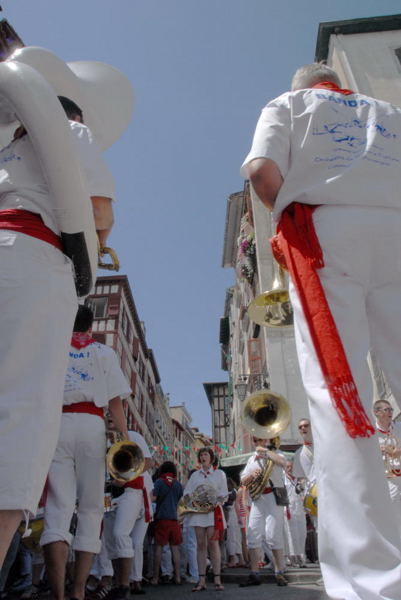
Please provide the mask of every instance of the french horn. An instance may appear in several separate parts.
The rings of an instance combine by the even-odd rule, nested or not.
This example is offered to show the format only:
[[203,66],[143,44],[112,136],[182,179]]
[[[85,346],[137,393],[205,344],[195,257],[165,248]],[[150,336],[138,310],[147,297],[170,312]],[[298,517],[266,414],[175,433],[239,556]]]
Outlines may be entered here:
[[190,513],[208,513],[213,511],[218,502],[217,492],[214,487],[209,484],[199,484],[188,499],[185,495],[180,500],[177,507],[177,512],[178,518]]
[[[280,439],[279,435],[286,429],[290,422],[291,418],[291,409],[286,399],[280,394],[266,390],[259,390],[250,395],[245,402],[242,415],[243,424],[246,429],[248,429],[253,437],[273,440],[276,448],[280,445]],[[261,472],[246,486],[252,500],[257,500],[267,486],[274,465],[273,461],[266,456],[257,459]]]

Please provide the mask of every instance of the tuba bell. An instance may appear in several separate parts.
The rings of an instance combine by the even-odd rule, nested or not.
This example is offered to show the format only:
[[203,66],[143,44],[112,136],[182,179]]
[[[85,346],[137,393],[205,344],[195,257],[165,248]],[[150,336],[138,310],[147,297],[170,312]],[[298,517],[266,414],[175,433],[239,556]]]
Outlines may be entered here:
[[272,289],[264,292],[256,297],[249,305],[248,310],[248,315],[251,320],[259,325],[269,327],[287,327],[293,325],[293,309],[289,297],[289,293],[286,287],[284,270],[275,260],[273,265],[274,271],[274,279]]
[[[243,424],[245,428],[249,430],[252,436],[263,439],[271,439],[277,449],[281,441],[279,435],[286,429],[290,422],[291,418],[291,409],[286,399],[280,394],[266,390],[259,390],[250,395],[245,402],[243,410]],[[259,465],[261,469],[261,473],[246,486],[252,500],[256,500],[260,497],[268,482],[274,465],[272,460],[267,457],[258,459]]]
[[145,466],[145,459],[141,448],[134,442],[127,440],[117,440],[113,444],[107,452],[106,461],[107,469],[111,477],[116,480],[125,483],[132,481],[142,474]]

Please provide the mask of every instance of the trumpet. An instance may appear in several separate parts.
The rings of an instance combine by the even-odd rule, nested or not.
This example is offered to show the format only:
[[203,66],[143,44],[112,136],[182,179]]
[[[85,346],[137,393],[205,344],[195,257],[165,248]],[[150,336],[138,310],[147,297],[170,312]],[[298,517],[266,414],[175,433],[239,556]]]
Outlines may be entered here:
[[132,481],[142,474],[145,466],[145,459],[141,449],[135,442],[121,439],[121,434],[115,432],[113,435],[115,441],[107,452],[106,459],[107,470],[112,478],[120,482],[125,483]]

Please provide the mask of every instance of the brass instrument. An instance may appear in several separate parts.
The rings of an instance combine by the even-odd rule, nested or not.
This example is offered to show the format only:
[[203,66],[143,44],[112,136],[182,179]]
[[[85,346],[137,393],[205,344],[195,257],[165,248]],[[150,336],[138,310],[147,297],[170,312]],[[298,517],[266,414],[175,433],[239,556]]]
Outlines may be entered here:
[[[116,253],[112,248],[108,247],[101,247],[98,241],[98,267],[102,269],[108,270],[119,271],[120,265],[118,257]],[[109,255],[111,259],[111,262],[103,262],[103,260],[106,255]]]
[[141,448],[134,442],[127,440],[119,440],[120,434],[114,434],[117,438],[107,453],[106,459],[107,469],[111,477],[118,481],[126,483],[132,481],[142,474],[145,466],[145,459]]
[[216,489],[209,484],[200,484],[195,489],[189,500],[187,497],[182,497],[179,502],[177,508],[177,512],[178,518],[190,513],[208,513],[213,511],[218,503],[218,499]]
[[[277,449],[280,442],[279,434],[285,430],[289,424],[291,419],[291,409],[286,399],[279,394],[266,390],[259,390],[250,395],[245,402],[243,410],[243,423],[246,429],[248,429],[253,437],[264,439],[270,439]],[[256,459],[262,471],[246,486],[252,500],[257,500],[261,495],[267,484],[271,474],[274,464],[267,456]]]
[[248,307],[248,315],[250,319],[258,325],[270,327],[285,327],[293,325],[293,311],[285,281],[285,276],[283,268],[274,260],[274,277],[273,286],[271,290],[266,291],[255,297]]

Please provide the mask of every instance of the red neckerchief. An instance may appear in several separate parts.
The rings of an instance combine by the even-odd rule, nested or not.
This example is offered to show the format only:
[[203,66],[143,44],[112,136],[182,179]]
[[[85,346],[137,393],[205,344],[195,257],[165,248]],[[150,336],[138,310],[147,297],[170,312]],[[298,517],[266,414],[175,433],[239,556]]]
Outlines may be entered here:
[[306,446],[311,446],[314,444],[311,442],[305,442],[307,441],[303,442],[303,445]]
[[314,89],[325,89],[346,95],[350,95],[354,93],[352,90],[340,88],[338,85],[333,82],[329,81],[324,81],[316,84],[311,87]]
[[200,472],[206,479],[208,475],[212,473],[211,472],[209,468],[207,471],[202,470],[204,469],[202,468],[201,467]]
[[170,488],[174,482],[176,478],[174,474],[172,473],[165,473],[160,476],[160,477]]
[[77,349],[81,349],[95,342],[95,340],[86,332],[73,332],[71,340],[71,346],[72,346]]
[[391,433],[391,427],[390,425],[390,429],[386,431],[383,430],[378,427],[377,426],[377,431],[383,434],[388,435]]
[[280,265],[288,269],[299,297],[304,315],[331,400],[350,437],[370,437],[375,431],[362,405],[336,324],[331,313],[317,270],[324,266],[323,254],[316,234],[312,217],[315,206],[293,202],[283,211],[277,229],[277,233],[271,240],[273,255]]

